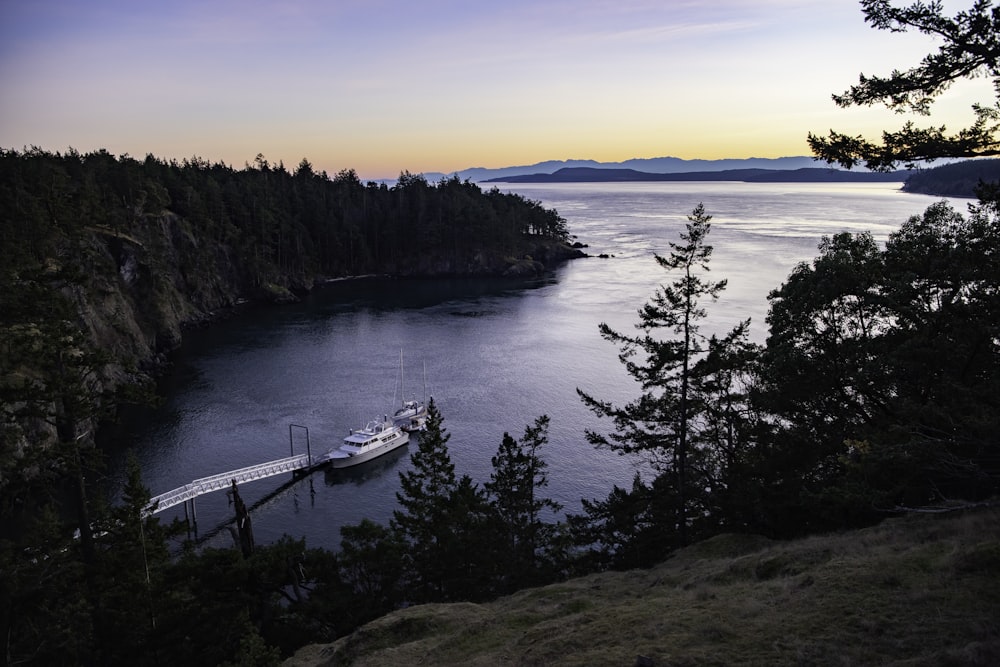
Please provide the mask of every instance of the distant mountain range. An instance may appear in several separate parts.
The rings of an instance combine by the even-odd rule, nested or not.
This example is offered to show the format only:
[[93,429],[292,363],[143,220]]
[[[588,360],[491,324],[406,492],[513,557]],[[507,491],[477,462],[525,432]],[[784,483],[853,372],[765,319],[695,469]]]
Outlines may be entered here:
[[482,182],[537,183],[599,182],[706,181],[775,182],[904,182],[913,171],[899,171],[888,173],[860,172],[825,168],[775,169],[732,169],[716,171],[703,171],[672,173],[653,173],[627,169],[588,168],[564,168],[551,173],[537,173],[488,179]]
[[[819,165],[814,158],[806,156],[759,158],[705,160],[701,159],[687,160],[674,157],[639,158],[618,162],[600,162],[593,160],[552,160],[529,165],[513,166],[493,169],[481,167],[475,167],[447,174],[436,172],[423,174],[430,183],[456,174],[460,179],[475,182],[530,182],[522,180],[511,180],[518,177],[563,173],[563,183],[567,177],[583,177],[589,175],[588,181],[611,180],[659,180],[645,176],[651,174],[699,174],[699,178],[687,180],[745,180],[734,176],[741,171],[750,177],[752,172],[758,172],[759,180],[766,180],[767,171],[776,176],[775,172],[797,172],[808,169],[794,178],[776,178],[772,180],[815,180],[805,176],[819,172],[840,172],[851,175],[870,174],[864,170],[846,171]],[[707,174],[730,171],[729,178],[707,177]],[[606,175],[590,174],[594,171],[618,171],[617,177]],[[904,175],[883,180],[899,181],[906,180]]]
[[887,173],[876,173],[864,169],[846,170],[826,166],[807,156],[790,157],[705,160],[688,160],[672,157],[633,159],[622,162],[600,162],[592,160],[553,160],[533,164],[492,169],[476,167],[446,174],[438,172],[424,173],[423,177],[432,183],[454,176],[474,182],[487,183],[532,183],[681,181],[803,182],[901,182],[905,191],[937,196],[974,197],[979,181],[1000,182],[1000,159],[991,159],[949,161],[937,160],[917,170],[903,170]]

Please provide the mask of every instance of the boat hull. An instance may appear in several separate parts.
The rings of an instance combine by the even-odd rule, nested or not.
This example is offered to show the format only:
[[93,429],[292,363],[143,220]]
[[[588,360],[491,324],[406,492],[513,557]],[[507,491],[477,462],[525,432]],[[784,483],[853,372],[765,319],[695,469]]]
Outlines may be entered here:
[[398,427],[408,432],[415,432],[424,430],[427,418],[427,412],[425,404],[415,401],[407,401],[393,416],[393,424]]
[[368,447],[359,452],[351,452],[340,449],[330,452],[328,458],[330,465],[334,468],[345,468],[361,464],[379,457],[407,444],[410,436],[405,432],[400,432],[392,439],[374,446]]
[[413,416],[395,419],[394,421],[394,425],[409,433],[419,432],[425,430],[427,417],[424,413],[423,415]]

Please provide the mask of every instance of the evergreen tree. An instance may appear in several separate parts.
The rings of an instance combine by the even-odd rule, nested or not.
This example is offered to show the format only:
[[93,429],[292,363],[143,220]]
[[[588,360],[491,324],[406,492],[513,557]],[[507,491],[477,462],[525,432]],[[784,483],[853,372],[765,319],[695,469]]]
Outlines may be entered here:
[[126,464],[127,477],[121,504],[110,509],[98,523],[100,530],[95,538],[98,548],[98,566],[101,596],[100,603],[104,636],[99,638],[105,664],[131,665],[157,662],[149,652],[158,622],[158,602],[164,598],[163,575],[170,562],[166,539],[168,533],[160,524],[159,520],[146,512],[150,497],[148,489],[142,484],[139,464],[134,452],[129,452]]
[[702,397],[699,425],[692,441],[701,454],[697,461],[694,476],[704,483],[693,487],[695,510],[693,520],[697,533],[706,534],[719,530],[740,530],[755,525],[759,479],[750,473],[762,440],[766,442],[768,424],[758,400],[761,346],[749,342],[749,319],[739,324],[724,337],[710,336],[705,357],[699,361],[696,376],[696,394]]
[[341,527],[341,550],[337,558],[340,580],[347,587],[344,593],[351,601],[345,605],[338,623],[348,628],[352,628],[390,611],[405,599],[401,587],[404,571],[404,560],[405,546],[394,531],[366,519],[355,525]]
[[962,497],[981,498],[996,492],[1000,478],[997,462],[1000,404],[1000,347],[997,343],[1000,283],[1000,242],[995,206],[983,203],[966,219],[943,202],[908,220],[880,249],[869,235],[840,234],[821,243],[821,255],[810,265],[799,265],[785,284],[771,294],[770,333],[761,369],[764,406],[773,416],[774,432],[765,464],[780,495],[765,503],[784,518],[772,523],[803,528],[828,528],[877,519],[877,508]]
[[537,418],[533,425],[527,426],[520,442],[505,432],[496,455],[492,457],[492,478],[485,486],[501,537],[503,548],[498,551],[499,574],[506,590],[515,590],[551,579],[559,559],[556,539],[559,525],[545,520],[542,513],[560,511],[561,505],[539,494],[547,485],[546,464],[539,451],[547,441],[549,418],[545,415]]
[[22,526],[23,532],[19,538],[0,536],[0,649],[0,661],[6,664],[98,664],[99,657],[96,653],[93,608],[87,596],[86,575],[76,545],[68,544],[55,505],[48,504],[32,508],[33,520]]
[[423,602],[455,599],[459,589],[467,590],[468,563],[476,555],[465,547],[477,537],[478,521],[472,523],[476,516],[485,513],[482,494],[466,476],[458,480],[446,445],[450,436],[442,426],[443,418],[432,398],[429,403],[425,430],[420,432],[417,449],[411,456],[412,469],[400,474],[401,490],[397,493],[400,509],[394,511],[390,525],[406,545],[405,564],[407,571],[408,593],[413,601]]
[[973,105],[975,120],[971,126],[949,135],[944,127],[919,128],[909,121],[897,132],[884,132],[881,144],[831,131],[827,138],[809,133],[808,140],[815,157],[850,168],[863,162],[868,169],[891,170],[900,162],[912,168],[917,163],[943,157],[976,157],[1000,154],[1000,143],[997,138],[1000,122],[1000,8],[994,7],[991,0],[975,0],[969,10],[959,12],[953,17],[944,16],[941,2],[915,2],[907,7],[896,8],[887,0],[862,0],[861,4],[866,22],[876,29],[897,32],[913,30],[941,39],[942,44],[937,52],[926,56],[918,66],[903,71],[894,70],[889,77],[860,77],[859,84],[832,98],[838,106],[883,104],[894,111],[930,115],[931,103],[956,81],[983,75],[992,78],[997,98],[992,104]]
[[[604,500],[582,500],[583,514],[571,515],[568,521],[574,543],[584,549],[576,557],[576,569],[582,573],[612,569],[631,569],[650,566],[662,560],[671,547],[671,540],[662,527],[662,516],[675,516],[676,508],[662,506],[677,501],[673,490],[654,489],[645,483],[637,472],[630,489],[615,486]],[[660,475],[653,481],[662,484],[669,482],[670,476]]]
[[490,507],[485,492],[467,475],[462,475],[447,507],[447,521],[452,528],[441,536],[442,563],[448,575],[445,579],[444,599],[480,601],[490,599],[496,594],[494,573],[497,569],[497,547],[492,528]]
[[[617,430],[607,435],[587,431],[588,441],[598,447],[607,447],[622,454],[638,454],[651,464],[656,474],[673,476],[670,485],[677,497],[672,518],[662,517],[663,528],[676,535],[676,544],[687,544],[692,491],[705,481],[689,479],[690,456],[703,454],[693,447],[705,405],[697,380],[704,370],[698,365],[708,351],[708,339],[700,333],[700,322],[708,315],[702,302],[717,299],[727,281],[707,281],[701,276],[708,272],[712,246],[706,243],[711,218],[700,203],[689,216],[685,231],[680,234],[682,243],[670,243],[671,253],[666,257],[656,255],[656,261],[663,269],[680,274],[672,284],[661,287],[639,311],[638,335],[628,335],[615,331],[606,324],[600,324],[601,336],[619,346],[621,361],[630,375],[639,382],[643,392],[638,399],[624,406],[603,402],[578,389],[579,396],[595,414],[612,419]],[[655,335],[664,329],[675,337],[662,339]]]

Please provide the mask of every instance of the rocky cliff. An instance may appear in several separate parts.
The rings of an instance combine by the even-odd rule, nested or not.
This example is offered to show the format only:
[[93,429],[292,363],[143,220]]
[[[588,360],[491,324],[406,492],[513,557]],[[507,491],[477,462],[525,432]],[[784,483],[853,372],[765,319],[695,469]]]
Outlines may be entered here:
[[326,278],[376,274],[406,277],[482,275],[527,276],[584,253],[569,246],[565,220],[534,202],[496,190],[485,193],[473,184],[452,179],[431,186],[422,177],[406,176],[396,187],[360,182],[350,170],[332,178],[314,172],[305,160],[293,174],[262,159],[243,170],[197,160],[167,163],[148,156],[144,162],[105,153],[59,155],[34,150],[24,153],[0,150],[0,330],[8,344],[0,349],[1,463],[20,457],[32,443],[70,439],[92,431],[120,388],[148,382],[180,343],[187,328],[203,325],[247,302],[291,302]]
[[[185,329],[204,325],[245,303],[279,303],[295,301],[329,276],[299,273],[295,275],[273,274],[269,281],[257,281],[241,263],[237,253],[230,245],[198,237],[188,222],[171,212],[150,218],[140,234],[127,235],[96,228],[86,247],[91,269],[87,284],[73,290],[81,318],[95,346],[110,351],[119,363],[152,370],[164,360],[165,354],[179,346]],[[581,249],[561,242],[539,240],[526,245],[519,257],[503,256],[486,248],[462,257],[428,255],[401,262],[397,268],[401,277],[470,276],[526,277],[539,275],[568,260],[586,256]]]

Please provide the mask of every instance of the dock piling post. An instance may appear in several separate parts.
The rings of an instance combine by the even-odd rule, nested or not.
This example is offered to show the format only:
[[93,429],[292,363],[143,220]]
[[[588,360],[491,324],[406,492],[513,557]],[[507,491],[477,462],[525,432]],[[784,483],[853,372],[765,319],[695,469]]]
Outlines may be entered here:
[[308,427],[290,423],[289,426],[289,434],[290,456],[294,456],[293,428],[303,429],[305,432],[306,443],[309,466],[311,469],[312,465],[311,450]]

